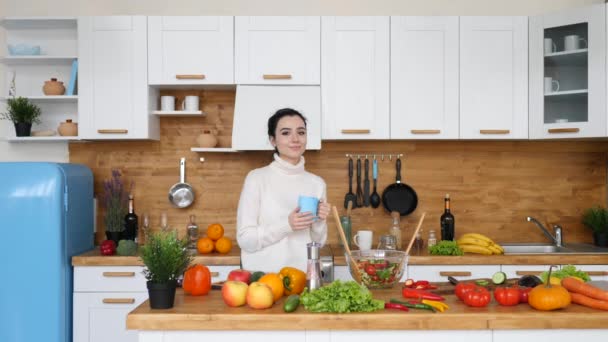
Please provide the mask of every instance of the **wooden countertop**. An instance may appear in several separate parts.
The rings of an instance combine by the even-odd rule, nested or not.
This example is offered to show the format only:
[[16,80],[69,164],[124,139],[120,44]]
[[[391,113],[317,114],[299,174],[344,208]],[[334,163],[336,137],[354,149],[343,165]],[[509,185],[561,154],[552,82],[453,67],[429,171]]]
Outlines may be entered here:
[[[104,256],[100,254],[99,248],[97,248],[76,256],[72,257],[72,266],[142,266],[144,265],[139,256]],[[227,265],[240,266],[240,249],[234,248],[227,254],[220,254],[214,253],[206,255],[198,254],[194,256],[194,263],[200,264],[218,266]]]
[[[453,295],[446,296],[446,302],[450,307],[445,313],[432,313],[422,310],[412,310],[405,312],[394,310],[381,310],[369,313],[328,314],[307,312],[302,305],[293,313],[284,313],[282,307],[284,298],[267,310],[255,310],[246,306],[235,308],[227,307],[222,300],[220,291],[214,290],[205,296],[195,297],[185,294],[178,288],[174,308],[164,310],[151,310],[147,300],[127,315],[127,328],[134,330],[327,330],[451,330],[526,329],[605,329],[608,318],[608,311],[600,311],[572,304],[568,308],[549,312],[537,311],[525,304],[509,307],[499,306],[494,300],[487,308],[468,308]],[[372,291],[374,298],[385,300],[392,298],[402,299],[398,287],[393,289]]]

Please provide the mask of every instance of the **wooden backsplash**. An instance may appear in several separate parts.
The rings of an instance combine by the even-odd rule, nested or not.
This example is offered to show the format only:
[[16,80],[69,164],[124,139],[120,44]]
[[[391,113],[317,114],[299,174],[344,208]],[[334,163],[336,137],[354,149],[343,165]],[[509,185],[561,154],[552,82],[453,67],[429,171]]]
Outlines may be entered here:
[[[348,190],[347,153],[371,154],[404,152],[402,175],[404,182],[413,187],[419,196],[418,208],[410,216],[402,217],[403,239],[409,239],[422,212],[427,212],[423,235],[425,239],[430,228],[439,233],[439,218],[443,211],[443,195],[450,192],[456,223],[456,236],[466,232],[478,232],[486,234],[499,242],[545,242],[546,238],[532,223],[526,222],[525,216],[534,216],[542,222],[558,223],[563,225],[565,242],[592,242],[591,232],[581,224],[581,214],[589,206],[606,203],[608,141],[323,141],[322,151],[306,151],[306,169],[324,178],[328,187],[328,200],[343,212],[344,195]],[[190,148],[196,146],[196,138],[202,131],[220,125],[220,147],[229,147],[234,107],[234,91],[179,90],[160,92],[181,98],[188,93],[201,96],[202,110],[209,114],[203,118],[161,118],[161,141],[104,142],[70,143],[70,162],[87,164],[95,175],[95,192],[98,197],[102,190],[102,180],[110,178],[112,168],[120,169],[126,182],[134,182],[135,207],[141,221],[144,213],[149,213],[153,230],[159,229],[161,211],[167,211],[170,226],[178,228],[181,236],[185,235],[188,218],[193,213],[203,232],[208,224],[218,222],[224,225],[228,237],[235,240],[236,209],[244,179],[249,170],[266,165],[272,160],[271,152],[209,153],[190,152]],[[184,209],[172,208],[167,197],[169,188],[179,180],[179,157],[187,157],[186,179],[196,190],[196,200],[191,207]],[[352,210],[353,232],[368,226],[375,231],[374,239],[387,232],[391,222],[390,216],[381,206],[377,209],[363,208]],[[378,193],[395,181],[395,163],[387,159],[379,162]],[[103,208],[99,208],[97,242],[104,239]],[[328,243],[334,244],[339,241],[335,226],[330,219]]]

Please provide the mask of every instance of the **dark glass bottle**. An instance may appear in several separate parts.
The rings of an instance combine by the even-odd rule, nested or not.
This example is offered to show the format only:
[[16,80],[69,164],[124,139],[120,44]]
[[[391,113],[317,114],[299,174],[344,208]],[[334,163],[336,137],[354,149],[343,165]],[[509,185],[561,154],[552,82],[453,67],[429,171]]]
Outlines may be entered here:
[[134,211],[134,198],[131,193],[129,196],[129,207],[128,212],[124,220],[125,229],[123,235],[124,233],[124,239],[137,241],[138,223],[138,217]]
[[445,204],[445,209],[443,214],[440,219],[441,231],[441,240],[454,240],[455,232],[455,219],[453,215],[450,211],[450,197],[447,193],[444,200]]

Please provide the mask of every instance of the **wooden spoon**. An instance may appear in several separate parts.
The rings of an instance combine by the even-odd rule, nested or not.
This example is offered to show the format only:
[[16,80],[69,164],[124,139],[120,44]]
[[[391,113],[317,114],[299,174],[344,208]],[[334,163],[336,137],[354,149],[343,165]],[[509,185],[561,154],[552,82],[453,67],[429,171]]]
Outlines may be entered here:
[[348,242],[346,239],[341,223],[339,214],[335,206],[332,206],[332,210],[333,214],[338,230],[340,236],[343,243],[344,248],[350,261],[349,263],[351,271],[353,278],[359,283],[361,283],[361,277],[356,262],[352,256],[349,246]]
[[421,217],[417,226],[405,252],[407,256],[409,253],[415,240],[415,238],[418,232],[419,231],[424,220],[426,215],[426,211],[425,213],[424,211]]

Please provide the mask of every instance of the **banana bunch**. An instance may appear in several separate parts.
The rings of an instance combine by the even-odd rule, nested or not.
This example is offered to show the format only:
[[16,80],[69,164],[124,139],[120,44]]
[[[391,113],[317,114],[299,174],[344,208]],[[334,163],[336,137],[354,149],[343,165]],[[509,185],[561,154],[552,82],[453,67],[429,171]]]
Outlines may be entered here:
[[503,254],[504,251],[502,247],[486,236],[481,234],[475,233],[468,233],[460,236],[460,237],[457,241],[458,246],[466,253],[471,253],[488,255],[499,254]]

